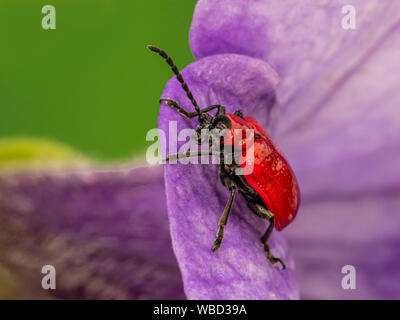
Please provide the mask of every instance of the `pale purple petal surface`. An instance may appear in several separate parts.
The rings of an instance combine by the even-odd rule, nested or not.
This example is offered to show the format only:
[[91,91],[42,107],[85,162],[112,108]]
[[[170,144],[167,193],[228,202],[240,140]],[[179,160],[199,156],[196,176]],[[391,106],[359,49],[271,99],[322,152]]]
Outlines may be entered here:
[[[400,149],[396,148],[400,134],[398,105],[400,97],[398,88],[400,64],[398,57],[400,53],[400,2],[392,0],[381,2],[373,0],[352,1],[357,13],[357,29],[348,31],[341,28],[342,8],[348,1],[286,1],[256,0],[247,1],[235,0],[231,1],[201,0],[197,4],[191,30],[191,48],[197,58],[220,53],[240,53],[261,58],[273,66],[281,78],[277,91],[277,97],[281,112],[280,119],[275,139],[291,160],[302,186],[302,193],[327,192],[325,180],[330,180],[329,191],[339,192],[344,189],[356,192],[369,188],[377,190],[400,185],[399,170],[396,175],[391,174],[393,166],[400,161]],[[306,177],[312,179],[311,170],[317,179],[303,183]],[[373,163],[377,170],[370,170]],[[327,170],[333,167],[338,170]]]
[[[289,99],[294,99],[297,94],[303,94],[304,89],[313,90],[313,95],[307,98],[317,102],[330,91],[332,86],[348,75],[361,61],[365,62],[370,52],[376,50],[382,41],[396,29],[400,16],[400,2],[393,0],[383,1],[367,0],[357,0],[350,2],[356,8],[356,30],[344,30],[341,25],[343,16],[342,7],[350,4],[345,0],[299,0],[294,2],[290,0],[275,1],[269,0],[198,0],[190,32],[190,41],[192,52],[197,59],[211,55],[223,53],[238,53],[255,57],[265,60],[278,72],[282,79],[278,88],[280,97],[285,104],[284,109],[289,108]],[[314,105],[298,106],[298,101],[293,101],[293,107],[297,108],[296,113],[290,115],[290,122],[299,120],[299,116]],[[318,84],[320,92],[316,91]]]
[[[287,247],[281,235],[276,232],[272,235],[270,243],[273,253],[283,259],[288,265],[288,269],[283,271],[278,267],[273,267],[267,260],[259,239],[267,227],[267,223],[251,213],[242,199],[237,198],[227,226],[222,246],[218,252],[212,252],[212,243],[218,228],[218,221],[228,199],[228,192],[220,182],[216,165],[192,165],[170,164],[165,166],[165,173],[167,200],[173,246],[181,269],[186,296],[191,299],[289,299],[298,297],[297,285],[292,272],[293,262],[287,251]],[[186,67],[182,73],[198,102],[202,108],[216,103],[226,106],[229,113],[239,109],[255,118],[268,129],[275,106],[275,86],[278,80],[276,73],[263,61],[248,56],[232,55],[218,55],[202,59]],[[158,127],[168,133],[167,137],[173,133],[168,130],[171,121],[176,120],[178,132],[184,128],[195,128],[198,124],[196,119],[187,120],[166,105],[161,105]],[[193,108],[176,79],[172,78],[167,84],[162,96],[174,99],[189,111]]]
[[[397,166],[400,161],[400,112],[398,107],[400,103],[400,45],[400,3],[396,1],[355,0],[350,3],[356,8],[357,30],[344,30],[341,25],[342,9],[349,1],[273,1],[269,0],[247,1],[229,1],[199,0],[191,28],[191,47],[196,58],[222,53],[240,53],[263,59],[274,67],[281,79],[277,87],[277,98],[281,112],[275,140],[287,156],[298,178],[302,193],[302,205],[296,221],[285,230],[295,254],[302,296],[308,298],[399,298],[400,294],[393,284],[400,280],[400,262],[396,249],[400,244],[398,228],[400,173]],[[361,288],[350,292],[341,289],[341,266],[353,263],[360,274]]]
[[130,170],[99,171],[93,170],[47,174],[39,173],[28,173],[0,176],[0,261],[23,285],[24,290],[33,292],[36,298],[46,292],[41,288],[42,272],[43,265],[52,265],[56,268],[57,280],[56,290],[51,290],[51,294],[58,298],[89,299],[175,299],[184,298],[181,276],[172,250],[166,211],[164,181],[161,167],[141,168]]
[[[302,209],[296,223],[289,227],[284,235],[288,240],[290,250],[294,257],[296,264],[295,273],[301,287],[301,299],[400,299],[400,288],[398,284],[400,280],[400,242],[399,238],[400,222],[399,216],[400,200],[400,191],[373,195],[365,195],[342,197],[333,197],[325,199],[308,199]],[[342,285],[342,280],[345,275],[340,272],[345,265],[351,265],[355,267],[356,273],[356,290],[343,290]]]

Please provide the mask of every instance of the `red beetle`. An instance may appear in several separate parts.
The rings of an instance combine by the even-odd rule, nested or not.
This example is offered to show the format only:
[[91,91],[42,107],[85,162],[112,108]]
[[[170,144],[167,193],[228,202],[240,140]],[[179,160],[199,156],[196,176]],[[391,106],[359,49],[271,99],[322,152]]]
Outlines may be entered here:
[[[229,214],[231,210],[236,193],[240,194],[252,212],[258,216],[271,222],[261,240],[268,259],[274,265],[280,263],[285,270],[285,263],[280,259],[273,256],[267,243],[274,226],[279,231],[288,225],[295,218],[300,202],[300,192],[295,176],[289,164],[281,152],[271,139],[267,132],[260,126],[256,120],[250,117],[243,117],[242,111],[237,111],[232,114],[225,113],[225,108],[220,105],[213,105],[201,110],[197,103],[182,76],[170,57],[162,50],[153,46],[147,46],[150,50],[157,53],[166,60],[195,108],[195,112],[188,112],[175,101],[167,98],[160,99],[160,101],[175,109],[181,114],[190,119],[198,116],[199,124],[195,132],[199,143],[203,143],[204,139],[201,134],[202,129],[220,129],[224,136],[218,136],[224,146],[231,145],[234,150],[241,149],[244,154],[252,148],[255,157],[249,159],[242,154],[240,161],[235,161],[227,164],[221,151],[221,160],[219,172],[222,184],[230,190],[230,197],[218,224],[219,228],[213,246],[213,251],[220,249],[224,233],[224,228],[227,224]],[[237,169],[249,165],[248,161],[254,161],[252,173],[241,175],[237,174]],[[244,139],[234,139],[236,130],[250,130],[254,134]],[[167,156],[167,161],[173,158],[199,156],[205,153],[200,152],[171,155]],[[207,113],[214,109],[218,109],[215,117]],[[215,154],[215,150],[205,154]]]

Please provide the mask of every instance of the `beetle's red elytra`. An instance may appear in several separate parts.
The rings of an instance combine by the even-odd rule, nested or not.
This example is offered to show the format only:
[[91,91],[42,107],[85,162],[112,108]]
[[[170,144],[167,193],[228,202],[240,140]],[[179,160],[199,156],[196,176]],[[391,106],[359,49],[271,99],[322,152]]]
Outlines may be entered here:
[[[294,220],[297,213],[300,202],[300,193],[297,181],[293,172],[288,162],[280,150],[273,142],[265,130],[260,126],[256,120],[250,117],[245,117],[243,120],[247,123],[249,129],[253,129],[257,137],[254,141],[254,169],[252,173],[248,175],[244,174],[245,179],[249,184],[263,199],[267,207],[274,215],[275,228],[280,231]],[[238,121],[238,117],[230,114],[225,114],[233,122]],[[241,161],[241,167],[248,165],[245,161]]]
[[[269,225],[265,233],[260,239],[268,260],[274,265],[280,263],[285,270],[285,263],[279,258],[273,256],[267,242],[274,228],[280,231],[293,221],[296,216],[300,202],[300,193],[298,184],[293,171],[282,153],[274,143],[265,129],[253,118],[244,116],[240,110],[228,115],[222,105],[214,105],[201,109],[198,105],[182,76],[170,57],[162,50],[154,46],[148,46],[148,49],[159,54],[169,65],[195,109],[193,112],[188,112],[175,101],[164,97],[160,101],[173,108],[184,117],[191,119],[197,117],[199,124],[195,131],[199,144],[202,143],[201,130],[206,129],[219,129],[226,130],[225,135],[221,138],[221,144],[230,144],[235,149],[239,149],[245,153],[251,146],[254,151],[254,157],[249,159],[242,154],[240,163],[225,163],[221,152],[219,173],[222,184],[230,190],[230,196],[218,224],[218,229],[212,250],[217,251],[221,246],[224,235],[224,229],[227,224],[228,220],[236,194],[239,193],[251,211],[259,217],[269,221]],[[236,130],[251,130],[253,135],[242,140],[239,146],[234,138]],[[249,161],[254,161],[251,174],[236,175],[236,169],[247,166]],[[199,152],[188,155],[169,155],[166,159],[179,156],[198,156],[203,154]],[[212,116],[208,112],[217,108],[216,116]],[[215,154],[211,150],[209,154]]]

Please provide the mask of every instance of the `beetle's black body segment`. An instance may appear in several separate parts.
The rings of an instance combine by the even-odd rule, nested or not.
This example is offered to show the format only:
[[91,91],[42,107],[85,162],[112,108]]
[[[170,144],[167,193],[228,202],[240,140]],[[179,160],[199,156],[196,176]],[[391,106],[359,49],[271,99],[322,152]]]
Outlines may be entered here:
[[[251,211],[259,217],[269,221],[269,225],[265,233],[260,239],[269,261],[274,265],[280,263],[284,270],[286,266],[282,260],[273,256],[267,243],[274,226],[274,216],[267,208],[263,200],[254,188],[252,188],[243,176],[237,175],[235,170],[241,166],[235,163],[231,164],[224,163],[224,156],[222,151],[209,150],[211,151],[187,152],[183,154],[168,155],[166,161],[183,157],[192,157],[206,155],[220,155],[220,162],[219,173],[222,184],[230,190],[230,196],[218,224],[219,228],[212,248],[213,251],[219,250],[224,236],[224,228],[227,224],[237,191],[244,200]],[[148,46],[148,49],[159,54],[169,65],[176,76],[187,96],[195,108],[195,112],[188,112],[175,101],[168,98],[161,98],[160,103],[164,102],[186,118],[191,119],[198,117],[199,121],[199,125],[196,130],[198,142],[202,143],[200,134],[202,129],[227,128],[231,129],[231,124],[230,119],[225,116],[226,112],[224,107],[220,105],[214,105],[201,109],[198,105],[177,67],[169,56],[162,50],[154,46]],[[234,112],[234,115],[243,118],[243,112],[239,110]],[[212,116],[207,112],[217,109],[216,115]],[[232,153],[232,160],[234,158]]]

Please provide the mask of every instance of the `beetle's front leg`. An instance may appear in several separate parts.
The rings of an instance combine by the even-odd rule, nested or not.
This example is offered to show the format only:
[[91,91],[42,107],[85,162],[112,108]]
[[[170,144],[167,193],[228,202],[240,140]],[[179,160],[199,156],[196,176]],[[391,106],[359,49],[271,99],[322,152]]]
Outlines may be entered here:
[[[199,116],[199,112],[188,112],[176,102],[176,101],[169,98],[162,98],[158,100],[160,103],[164,102],[169,106],[175,109],[182,115],[190,119],[195,118],[193,117]],[[224,115],[225,113],[225,109],[223,106],[219,105],[212,105],[210,106],[205,108],[201,110],[200,109],[200,113],[205,113],[211,111],[215,109],[218,109],[217,115]]]
[[175,109],[182,115],[190,119],[195,117],[199,115],[198,114],[197,112],[188,112],[175,101],[169,98],[161,98],[159,101],[160,103],[165,102],[166,104],[167,105]]
[[189,158],[199,156],[204,156],[208,155],[210,156],[212,155],[223,156],[223,153],[221,152],[210,150],[201,150],[199,151],[188,151],[184,153],[170,154],[164,159],[162,159],[162,163],[170,163],[168,162],[179,160],[183,158]]

